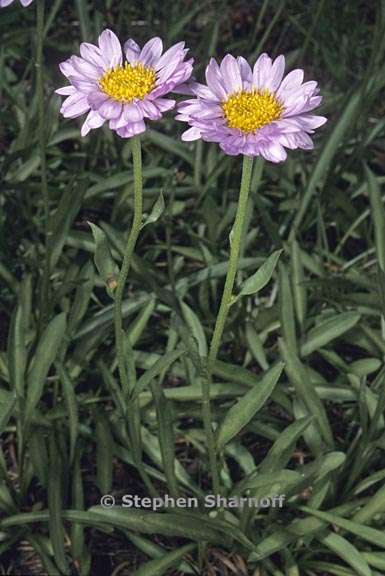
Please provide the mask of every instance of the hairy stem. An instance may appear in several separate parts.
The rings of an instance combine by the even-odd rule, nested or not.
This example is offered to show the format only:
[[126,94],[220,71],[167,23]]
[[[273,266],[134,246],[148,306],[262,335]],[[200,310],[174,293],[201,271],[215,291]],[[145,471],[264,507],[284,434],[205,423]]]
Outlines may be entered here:
[[155,494],[154,488],[144,468],[141,457],[140,421],[138,419],[138,413],[134,414],[134,411],[138,410],[138,406],[130,400],[131,387],[129,382],[126,365],[122,313],[122,302],[124,290],[131,264],[137,239],[141,228],[142,220],[143,189],[142,170],[141,144],[139,135],[131,138],[131,143],[134,177],[134,214],[131,229],[128,237],[123,259],[118,279],[115,296],[114,317],[115,337],[117,353],[118,368],[121,385],[130,409],[127,414],[130,419],[128,427],[130,435],[135,463],[142,478],[151,494]]
[[124,337],[122,327],[122,299],[125,286],[130,268],[135,247],[140,230],[142,219],[142,166],[140,136],[134,136],[131,141],[134,176],[134,214],[131,229],[128,237],[123,260],[119,275],[115,296],[114,319],[118,366],[120,380],[125,393],[128,394],[130,390],[125,362],[124,345]]
[[238,265],[239,256],[242,239],[252,172],[253,162],[252,158],[244,156],[243,161],[242,175],[239,198],[236,216],[232,232],[230,254],[225,284],[212,338],[209,351],[207,363],[207,369],[202,378],[202,392],[203,396],[202,413],[205,431],[207,439],[211,474],[214,491],[219,494],[220,486],[219,473],[216,452],[215,440],[212,425],[212,414],[210,400],[210,391],[213,369],[218,353],[227,317],[229,312]]

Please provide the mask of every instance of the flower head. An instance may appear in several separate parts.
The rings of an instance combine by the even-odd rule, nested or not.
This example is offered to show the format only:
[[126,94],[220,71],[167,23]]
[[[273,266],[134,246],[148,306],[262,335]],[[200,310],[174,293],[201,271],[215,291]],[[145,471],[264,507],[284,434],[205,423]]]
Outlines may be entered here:
[[[14,0],[0,0],[0,8],[6,7],[8,6],[14,2]],[[34,0],[20,0],[21,5],[24,7],[26,7],[30,5],[33,1]]]
[[218,142],[225,153],[233,155],[261,156],[273,162],[285,161],[287,155],[285,148],[312,149],[313,144],[309,134],[326,122],[326,118],[308,113],[321,103],[317,83],[313,81],[303,83],[303,71],[299,69],[291,71],[284,79],[285,56],[278,56],[273,62],[267,54],[262,54],[255,63],[253,70],[243,57],[225,56],[220,65],[212,58],[206,69],[206,85],[193,83],[190,90],[195,97],[179,104],[177,119],[187,122],[192,127],[182,134],[182,139],[186,141],[201,139],[210,142]]
[[71,85],[56,90],[58,94],[68,96],[62,104],[61,111],[64,117],[77,117],[89,112],[80,132],[84,137],[90,130],[101,126],[105,121],[109,121],[109,127],[117,132],[120,137],[128,138],[145,131],[145,119],[157,120],[161,118],[163,113],[174,107],[175,101],[163,97],[170,92],[175,91],[190,78],[193,60],[184,60],[188,50],[184,48],[184,41],[176,44],[163,53],[162,39],[156,37],[148,41],[142,49],[130,38],[124,45],[125,61],[123,57],[121,45],[115,34],[109,30],[105,30],[99,37],[97,46],[87,43],[80,44],[80,56],[73,56],[60,65],[61,72],[70,80]]

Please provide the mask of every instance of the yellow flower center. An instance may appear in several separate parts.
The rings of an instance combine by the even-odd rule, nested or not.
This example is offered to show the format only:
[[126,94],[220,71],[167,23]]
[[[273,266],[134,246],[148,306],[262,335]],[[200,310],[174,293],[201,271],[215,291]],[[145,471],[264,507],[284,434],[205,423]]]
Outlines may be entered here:
[[115,100],[120,102],[127,103],[135,99],[142,99],[154,89],[156,80],[156,72],[151,68],[146,67],[142,64],[138,64],[132,65],[126,62],[125,64],[112,69],[108,70],[99,81],[99,85],[102,91]]
[[281,117],[284,107],[277,97],[267,90],[255,90],[248,91],[240,91],[231,95],[226,101],[221,104],[229,127],[241,130],[242,132],[249,133],[253,132]]

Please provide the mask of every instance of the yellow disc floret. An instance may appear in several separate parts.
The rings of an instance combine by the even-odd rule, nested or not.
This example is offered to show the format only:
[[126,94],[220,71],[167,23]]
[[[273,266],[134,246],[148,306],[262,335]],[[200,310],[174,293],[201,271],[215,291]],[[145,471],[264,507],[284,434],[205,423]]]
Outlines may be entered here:
[[284,107],[275,95],[266,90],[254,90],[248,91],[241,91],[230,95],[226,101],[222,103],[222,108],[229,127],[241,130],[242,132],[249,133],[253,132],[281,117]]
[[127,63],[112,69],[108,70],[99,81],[99,85],[102,91],[115,100],[124,103],[128,103],[136,99],[142,99],[154,89],[156,80],[156,74],[154,70],[139,63],[134,65]]

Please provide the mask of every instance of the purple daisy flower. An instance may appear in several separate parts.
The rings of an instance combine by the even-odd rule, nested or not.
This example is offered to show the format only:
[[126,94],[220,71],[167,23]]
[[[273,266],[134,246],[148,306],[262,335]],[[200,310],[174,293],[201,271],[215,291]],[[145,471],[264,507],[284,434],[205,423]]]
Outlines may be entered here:
[[181,135],[184,141],[200,139],[210,142],[217,142],[226,154],[233,155],[261,156],[272,162],[280,162],[285,160],[287,156],[285,148],[313,149],[313,143],[309,135],[317,128],[326,122],[326,118],[308,113],[320,104],[322,99],[316,82],[310,81],[303,83],[304,72],[299,69],[293,70],[284,79],[285,56],[278,56],[273,62],[267,54],[262,54],[255,63],[253,70],[243,57],[236,58],[231,55],[226,55],[219,66],[213,58],[206,69],[206,85],[195,83],[191,84],[191,92],[197,97],[181,102],[178,106],[177,119],[188,123],[191,127]]
[[97,46],[84,42],[80,46],[81,57],[73,56],[59,65],[61,70],[72,84],[55,91],[59,94],[68,96],[62,104],[61,111],[64,117],[77,117],[89,112],[80,132],[84,137],[90,130],[101,126],[105,121],[109,121],[109,127],[125,139],[145,131],[145,119],[157,120],[161,118],[163,113],[174,107],[175,101],[163,97],[170,92],[174,91],[189,79],[192,72],[193,59],[184,61],[187,51],[184,42],[177,43],[162,54],[163,50],[162,40],[157,37],[150,39],[141,50],[135,41],[130,39],[124,44],[125,62],[123,58],[121,45],[116,35],[111,30],[105,30],[99,37]]
[[[13,0],[0,0],[0,6],[1,8],[6,7],[13,3],[15,1]],[[20,0],[21,5],[24,7],[26,7],[30,5],[33,1],[34,0]]]

